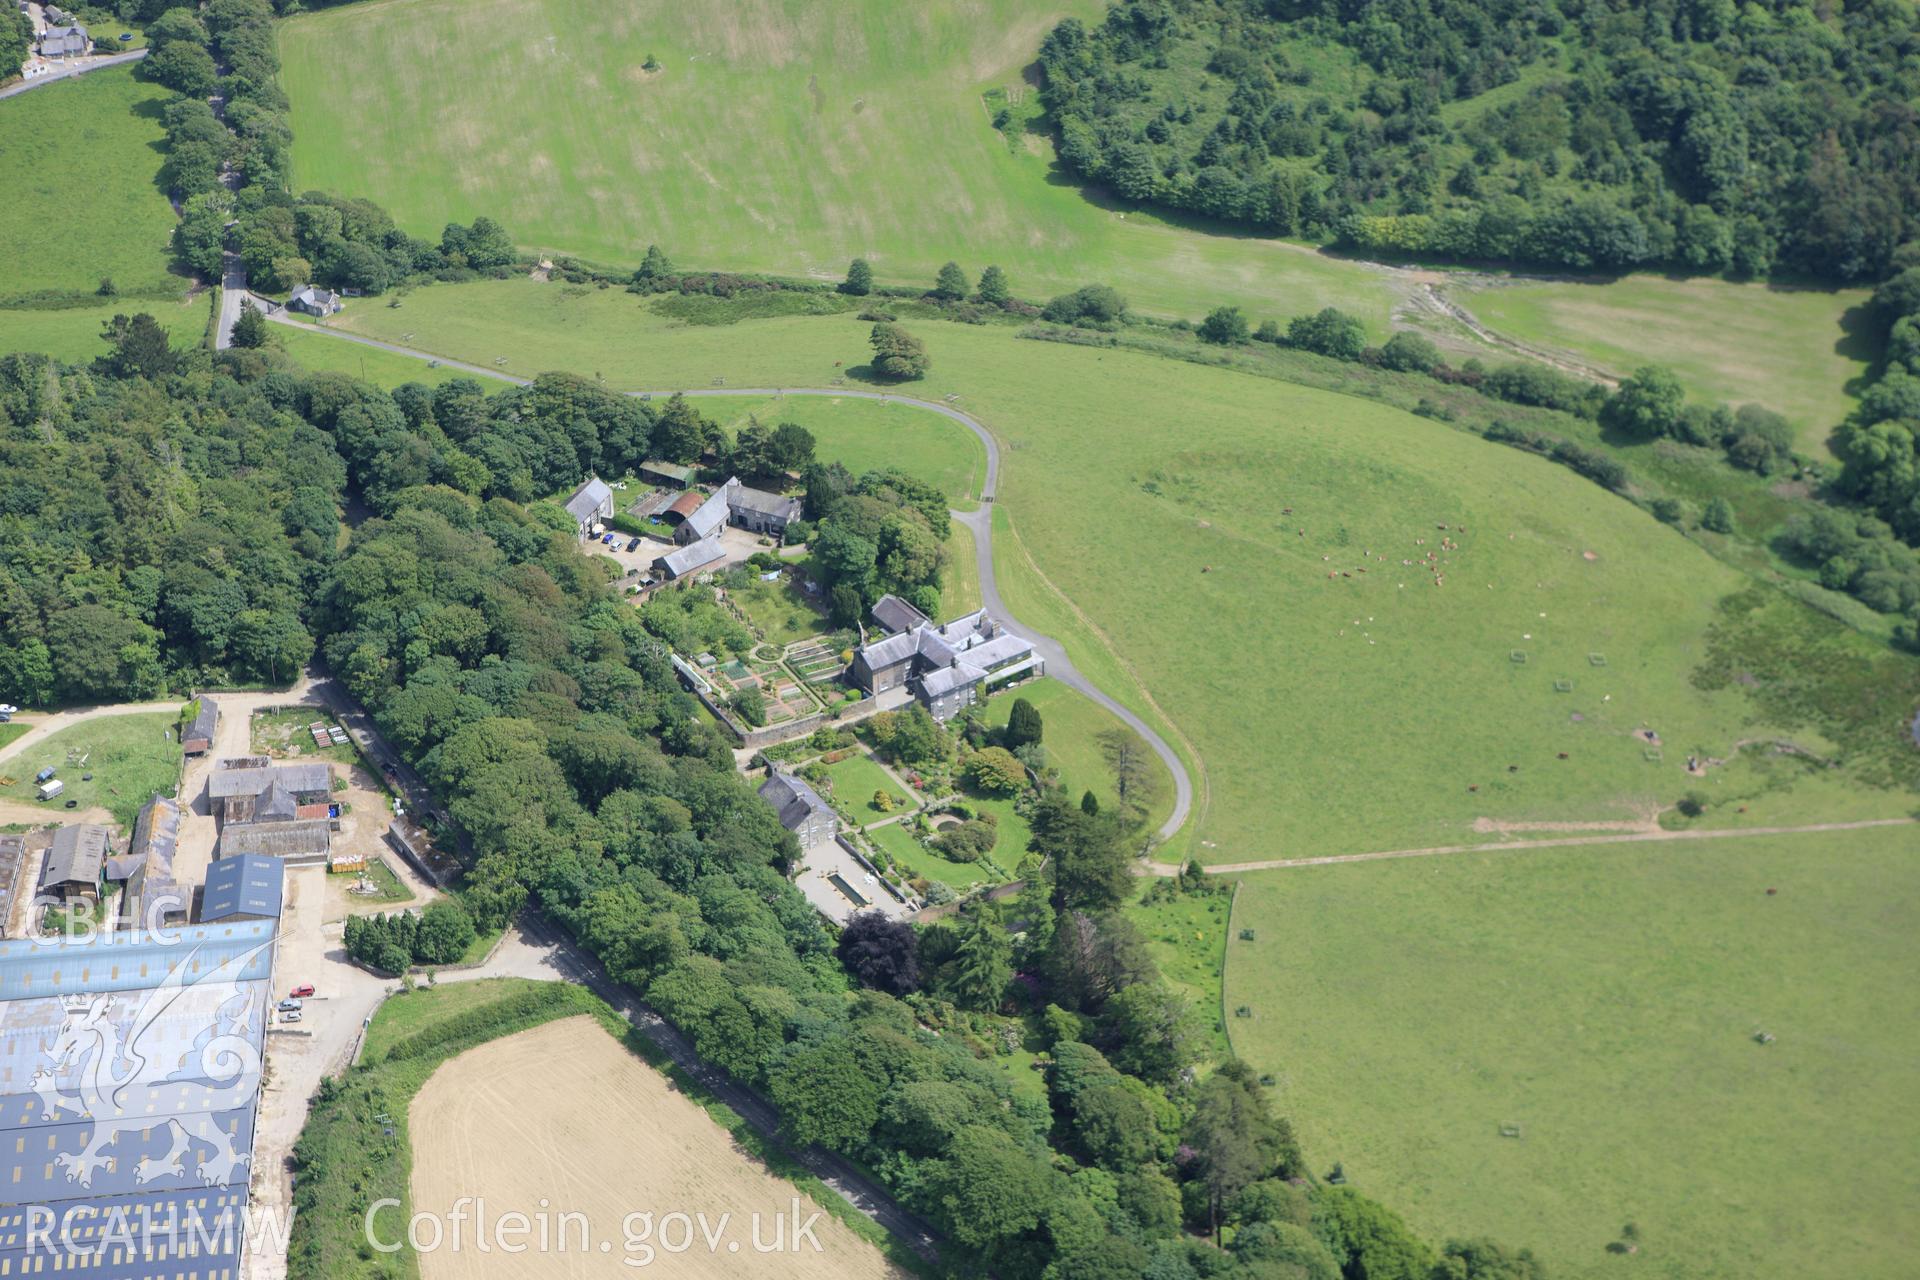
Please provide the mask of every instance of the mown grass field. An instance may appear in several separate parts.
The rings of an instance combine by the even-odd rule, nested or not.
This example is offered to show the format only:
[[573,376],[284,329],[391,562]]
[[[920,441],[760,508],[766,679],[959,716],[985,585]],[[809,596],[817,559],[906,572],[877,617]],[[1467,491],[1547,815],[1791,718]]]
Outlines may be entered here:
[[[1242,886],[1235,925],[1256,928],[1255,943],[1230,942],[1225,1004],[1250,1006],[1251,1019],[1227,1018],[1236,1050],[1279,1081],[1279,1098],[1320,1172],[1339,1161],[1359,1188],[1386,1200],[1431,1238],[1489,1234],[1542,1253],[1557,1280],[1602,1277],[1906,1276],[1920,1244],[1912,1209],[1920,1184],[1920,1000],[1910,979],[1920,877],[1911,828],[1453,856],[1254,874]],[[1641,1230],[1640,1254],[1620,1259],[1603,1251],[1629,1221]]]
[[0,302],[45,290],[94,292],[103,277],[111,277],[122,294],[161,296],[184,291],[185,281],[168,273],[170,239],[175,219],[157,176],[164,159],[160,109],[173,95],[164,88],[135,80],[130,67],[115,67],[36,89],[0,104],[0,248]]
[[[1223,862],[1459,843],[1541,823],[1641,821],[1688,790],[1687,755],[1731,756],[1733,743],[1772,731],[1739,684],[1707,694],[1692,684],[1716,601],[1748,581],[1637,509],[1562,468],[1366,400],[1127,351],[1022,341],[1009,329],[916,321],[934,362],[929,378],[904,390],[927,400],[952,394],[1001,438],[1004,467],[996,508],[996,565],[1002,592],[1019,617],[1063,639],[1090,677],[1160,725],[1197,773],[1196,819],[1166,854]],[[415,292],[401,308],[349,309],[338,325],[478,363],[514,350],[517,373],[568,367],[602,372],[611,386],[828,385],[865,355],[866,325],[847,317],[762,320],[731,327],[669,328],[618,291],[571,290],[514,281]],[[1850,793],[1842,786],[1821,803],[1844,816]],[[1441,555],[1443,584],[1414,564]],[[1658,748],[1632,735],[1645,727],[1661,737]]]
[[[855,754],[827,767],[832,797],[861,823],[880,821],[887,815],[911,804],[910,796],[871,757]],[[875,809],[871,803],[873,797],[882,791],[889,797],[890,807],[886,810]]]
[[1009,141],[993,129],[983,90],[1031,94],[1021,75],[1051,25],[1070,13],[1097,20],[1100,0],[1059,0],[1037,7],[1012,0],[944,0],[908,7],[875,0],[825,7],[796,0],[681,6],[653,0],[612,9],[585,0],[389,0],[302,15],[279,26],[284,85],[293,103],[296,185],[376,198],[417,234],[485,213],[503,222],[523,245],[611,265],[635,265],[649,242],[659,242],[683,265],[840,278],[852,257],[868,256],[883,282],[929,282],[941,262],[956,258],[973,272],[997,261],[1023,295],[1044,296],[1094,280],[1113,283],[1143,308],[1196,318],[1224,300],[1283,317],[1337,303],[1382,330],[1396,291],[1384,275],[1286,243],[1176,227],[1150,214],[1091,202],[1053,163],[1050,145],[1037,134]]
[[1851,409],[1850,381],[1865,374],[1875,354],[1849,335],[1848,327],[1869,299],[1870,290],[1773,287],[1765,284],[1638,275],[1606,283],[1515,283],[1458,292],[1455,299],[1491,329],[1544,349],[1564,351],[1620,376],[1652,362],[1674,369],[1697,400],[1760,404],[1786,415],[1798,429],[1801,450],[1815,457],[1827,456],[1827,437]]
[[6,760],[0,771],[14,781],[0,788],[0,799],[35,802],[35,776],[42,768],[53,767],[66,785],[62,795],[44,804],[50,822],[60,822],[68,800],[81,812],[97,806],[109,810],[117,823],[129,828],[138,810],[156,794],[171,796],[179,781],[181,758],[177,740],[167,732],[177,726],[177,715],[162,713],[97,716],[63,729]]

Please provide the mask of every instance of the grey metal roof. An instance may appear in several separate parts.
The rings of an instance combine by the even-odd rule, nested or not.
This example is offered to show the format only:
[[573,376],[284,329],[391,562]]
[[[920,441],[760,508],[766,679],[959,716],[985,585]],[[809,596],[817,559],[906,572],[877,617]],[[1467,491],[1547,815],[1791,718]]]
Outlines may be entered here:
[[723,558],[726,550],[718,537],[704,537],[697,541],[657,558],[654,563],[672,576],[677,578]]
[[607,509],[611,501],[612,489],[596,476],[590,476],[574,492],[565,503],[565,508],[576,521],[583,523]]
[[773,807],[783,826],[790,830],[796,829],[813,812],[831,812],[830,808],[810,785],[795,775],[775,770],[758,789],[759,796]]
[[207,871],[201,909],[201,921],[213,922],[238,916],[272,918],[280,916],[283,899],[284,866],[277,858],[251,853],[226,856],[214,862]]
[[654,474],[668,478],[682,485],[690,483],[696,473],[693,467],[666,461],[646,460],[641,465],[639,469],[642,474]]
[[297,794],[331,791],[331,770],[324,762],[283,764],[275,766],[224,767],[238,762],[222,760],[209,780],[209,795],[217,799],[260,794],[276,783],[287,791]]
[[55,834],[44,861],[40,884],[44,887],[68,883],[97,883],[101,878],[104,859],[109,843],[109,832],[105,826],[84,823],[62,826]]
[[327,856],[331,847],[331,824],[325,819],[306,819],[297,821],[252,822],[227,826],[220,835],[220,858],[224,860],[247,854],[255,854],[293,860]]
[[875,621],[889,633],[894,634],[910,631],[916,627],[928,624],[930,619],[910,603],[890,593],[881,597],[872,607],[870,612]]

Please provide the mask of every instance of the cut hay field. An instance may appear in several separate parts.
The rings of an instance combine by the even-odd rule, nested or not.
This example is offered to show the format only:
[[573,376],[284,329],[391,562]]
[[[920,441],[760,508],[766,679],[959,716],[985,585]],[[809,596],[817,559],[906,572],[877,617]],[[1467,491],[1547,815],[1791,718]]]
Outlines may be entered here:
[[[1556,1280],[1633,1275],[1664,1280],[1824,1275],[1876,1280],[1910,1275],[1920,1248],[1920,999],[1911,980],[1920,878],[1912,828],[1468,855],[1262,873],[1244,879],[1233,924],[1255,929],[1255,942],[1229,941],[1224,1003],[1254,1016],[1226,1019],[1236,1051],[1279,1081],[1278,1097],[1320,1173],[1339,1161],[1359,1189],[1384,1199],[1430,1239],[1487,1235],[1540,1252]],[[1639,1228],[1639,1254],[1625,1259],[1604,1251],[1629,1221]]]
[[[1119,350],[1022,341],[1009,329],[916,321],[934,359],[931,377],[904,390],[930,400],[950,394],[997,433],[1004,452],[995,526],[999,587],[1017,616],[1062,638],[1085,673],[1159,725],[1195,770],[1199,795],[1187,853],[1222,862],[1448,844],[1490,838],[1512,825],[1643,821],[1691,787],[1683,763],[1691,752],[1731,757],[1734,742],[1777,732],[1738,681],[1714,693],[1693,687],[1717,600],[1749,581],[1632,506],[1562,468],[1370,401]],[[866,326],[848,317],[763,320],[730,327],[669,327],[618,291],[572,291],[517,281],[416,291],[401,308],[349,308],[339,326],[481,363],[512,350],[514,372],[566,367],[601,372],[613,386],[825,385],[863,357]],[[1811,816],[1782,812],[1778,821],[1881,815],[1893,800],[1876,792],[1857,813],[1843,785]],[[1440,555],[1443,583],[1414,564]],[[330,339],[299,333],[295,353]],[[1661,737],[1658,748],[1632,735],[1646,727]]]
[[164,160],[160,107],[173,96],[167,89],[133,79],[131,68],[117,67],[41,87],[0,103],[0,275],[0,302],[47,290],[93,293],[103,277],[111,277],[123,295],[163,296],[183,292],[186,281],[169,273],[170,236],[176,219],[156,177]]
[[[879,1250],[806,1200],[795,1187],[748,1160],[707,1113],[614,1039],[594,1017],[573,1017],[484,1044],[442,1065],[413,1098],[407,1119],[414,1147],[411,1183],[413,1211],[444,1215],[474,1196],[495,1210],[582,1214],[586,1227],[555,1228],[556,1249],[518,1254],[444,1249],[419,1253],[419,1272],[427,1280],[476,1280],[629,1275],[657,1260],[676,1277],[884,1277],[902,1275]],[[690,1249],[671,1216],[704,1214],[704,1226],[719,1233],[712,1248],[689,1220]],[[792,1235],[796,1213],[801,1222],[815,1215],[818,1252]],[[751,1232],[758,1219],[760,1245],[772,1245],[775,1219],[783,1222],[783,1250],[759,1249]],[[579,1244],[582,1229],[590,1234],[591,1248]]]
[[[1673,368],[1696,399],[1759,404],[1786,415],[1798,430],[1800,449],[1814,457],[1827,457],[1827,437],[1853,407],[1848,383],[1866,373],[1875,354],[1848,334],[1869,299],[1870,290],[1773,287],[1765,284],[1637,275],[1606,283],[1552,282],[1495,282],[1489,287],[1456,291],[1453,298],[1491,329],[1542,349],[1565,352],[1621,377],[1650,362]],[[1485,355],[1486,347],[1477,343],[1464,349]]]
[[1032,93],[1021,76],[1050,26],[1069,13],[1096,20],[1100,0],[936,0],[911,6],[871,0],[827,6],[792,0],[690,5],[651,0],[611,7],[588,0],[385,0],[304,14],[278,25],[296,144],[294,186],[378,199],[413,233],[436,235],[447,221],[494,216],[525,246],[613,266],[636,265],[649,242],[659,242],[681,265],[839,278],[852,257],[869,257],[883,282],[928,282],[943,261],[957,259],[972,272],[998,262],[1021,294],[1041,297],[1094,280],[1114,284],[1142,308],[1195,318],[1225,300],[1277,318],[1339,304],[1382,333],[1398,289],[1383,272],[1325,257],[1296,244],[1180,228],[1150,214],[1092,202],[1053,164],[1050,144],[1036,134],[1009,141],[992,127],[983,90]]

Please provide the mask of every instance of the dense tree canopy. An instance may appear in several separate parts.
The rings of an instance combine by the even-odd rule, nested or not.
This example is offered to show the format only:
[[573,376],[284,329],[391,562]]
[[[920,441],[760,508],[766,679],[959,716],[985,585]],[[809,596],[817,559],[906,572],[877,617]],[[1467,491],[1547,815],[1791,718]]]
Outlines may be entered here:
[[1831,278],[1875,278],[1886,271],[1896,247],[1920,234],[1920,74],[1913,17],[1905,5],[1871,4],[1824,10],[1792,0],[1736,6],[1723,0],[1496,0],[1387,0],[1359,7],[1327,0],[1122,0],[1093,28],[1068,18],[1044,41],[1045,99],[1059,131],[1062,161],[1131,200],[1158,203],[1287,234],[1334,235],[1370,250],[1613,268],[1654,261],[1710,271],[1767,272],[1777,264]]

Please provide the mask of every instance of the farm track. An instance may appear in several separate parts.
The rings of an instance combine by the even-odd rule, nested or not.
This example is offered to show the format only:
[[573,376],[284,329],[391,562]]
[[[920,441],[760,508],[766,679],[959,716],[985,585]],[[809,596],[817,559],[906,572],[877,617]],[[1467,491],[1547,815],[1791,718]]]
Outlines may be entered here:
[[[985,424],[951,405],[888,392],[847,388],[779,388],[753,387],[684,389],[677,392],[688,397],[777,397],[787,395],[857,399],[904,404],[940,415],[970,430],[982,442],[988,457],[977,508],[971,512],[950,512],[952,518],[972,531],[984,608],[1013,632],[1032,643],[1045,661],[1047,674],[1090,698],[1139,734],[1170,771],[1176,788],[1173,810],[1156,834],[1165,841],[1184,825],[1193,809],[1193,782],[1178,753],[1143,718],[1105,692],[1075,666],[1058,640],[1020,621],[1010,612],[998,590],[992,555],[992,517],[1000,460],[999,444]],[[269,318],[302,331],[332,337],[517,385],[530,385],[530,379],[362,336],[291,321],[276,310]],[[626,394],[642,397],[674,394],[670,391],[634,391]]]
[[[1422,848],[1216,864],[1204,868],[1208,875],[1231,875],[1251,872],[1469,853],[1490,853],[1564,847],[1671,841],[1707,840],[1756,836],[1795,835],[1914,825],[1920,821],[1913,818],[1889,818],[1803,825],[1697,830],[1648,830],[1625,834],[1592,834],[1540,839],[1437,846]],[[1143,865],[1146,873],[1167,878],[1182,873],[1179,865],[1149,862]]]

